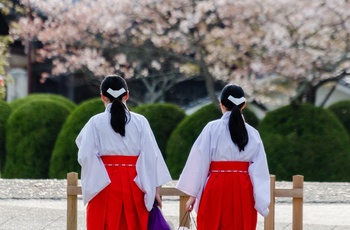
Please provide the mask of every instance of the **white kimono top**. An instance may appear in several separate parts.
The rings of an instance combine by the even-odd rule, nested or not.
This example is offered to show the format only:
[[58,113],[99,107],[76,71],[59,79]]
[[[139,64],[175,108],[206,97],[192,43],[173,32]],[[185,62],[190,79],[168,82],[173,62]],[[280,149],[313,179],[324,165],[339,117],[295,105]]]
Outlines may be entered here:
[[105,155],[139,156],[136,165],[137,175],[134,180],[140,189],[145,193],[144,200],[147,211],[151,210],[155,199],[156,187],[160,186],[172,180],[155,138],[147,119],[144,116],[130,112],[129,122],[125,125],[125,135],[124,137],[114,131],[110,124],[110,110],[111,104],[108,104],[104,112],[93,116],[85,125],[76,139],[76,143],[79,149],[78,154],[78,161],[81,166],[81,177],[83,200],[85,205],[111,182],[100,156]]
[[270,179],[266,156],[263,144],[258,131],[246,123],[246,126],[249,138],[248,144],[245,146],[245,150],[240,152],[238,148],[232,141],[229,130],[228,123],[231,112],[227,111],[220,119],[209,122],[204,128],[193,145],[184,168],[177,184],[177,188],[187,194],[196,198],[194,208],[197,212],[203,190],[207,181],[209,174],[209,169],[211,161],[237,161],[250,162],[248,170],[253,187],[253,191],[255,202],[255,208],[263,217],[268,216],[270,200]]

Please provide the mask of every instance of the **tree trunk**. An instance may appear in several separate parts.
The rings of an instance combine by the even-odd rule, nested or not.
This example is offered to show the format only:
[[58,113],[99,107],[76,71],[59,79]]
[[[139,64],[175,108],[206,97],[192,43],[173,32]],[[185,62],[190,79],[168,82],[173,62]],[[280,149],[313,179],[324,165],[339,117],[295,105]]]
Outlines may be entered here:
[[210,98],[214,105],[220,110],[219,103],[218,99],[215,93],[215,85],[214,78],[212,75],[209,71],[205,63],[201,62],[200,67],[201,71],[201,75],[204,77],[207,91]]
[[[305,81],[301,83],[300,82],[296,96],[291,99],[291,104],[306,103],[304,102],[309,103],[315,105],[316,101],[316,94],[318,89],[327,83],[331,82],[335,82],[337,83],[342,79],[345,77],[350,75],[350,73],[343,71],[343,72],[337,75],[318,82],[317,84],[313,85],[312,82]],[[325,101],[324,100],[323,104],[327,102]],[[330,94],[328,97],[329,98]]]

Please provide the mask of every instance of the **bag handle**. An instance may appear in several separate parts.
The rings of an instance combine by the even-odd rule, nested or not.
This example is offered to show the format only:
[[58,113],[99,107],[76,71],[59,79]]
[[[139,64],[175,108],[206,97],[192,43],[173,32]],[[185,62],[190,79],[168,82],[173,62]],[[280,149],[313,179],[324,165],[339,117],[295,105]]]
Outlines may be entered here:
[[184,225],[189,219],[190,217],[189,216],[189,212],[186,211],[183,216],[180,223],[180,226]]
[[179,227],[184,227],[183,225],[187,222],[192,220],[194,224],[196,230],[197,228],[196,223],[194,218],[191,212],[186,211],[181,219],[178,230],[181,228]]
[[197,228],[196,222],[192,214],[192,212],[190,212],[190,216],[194,224],[195,228],[196,230]]

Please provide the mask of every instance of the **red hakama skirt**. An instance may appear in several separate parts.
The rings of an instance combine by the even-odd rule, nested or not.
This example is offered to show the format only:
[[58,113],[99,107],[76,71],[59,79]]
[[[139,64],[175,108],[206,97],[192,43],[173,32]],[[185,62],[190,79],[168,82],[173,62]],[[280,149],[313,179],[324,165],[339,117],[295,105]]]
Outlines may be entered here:
[[249,162],[221,161],[217,162],[211,162],[210,169],[210,175],[207,183],[204,189],[201,199],[197,216],[197,224],[198,230],[255,230],[257,223],[257,212],[254,207],[253,187],[248,172]]
[[93,198],[88,204],[86,214],[88,230],[133,230],[138,229],[143,230],[147,230],[148,217],[149,213],[146,208],[144,202],[144,193],[139,188],[134,181],[136,174],[136,167],[135,167],[138,156],[102,156],[101,158],[104,163],[111,181],[111,183]]

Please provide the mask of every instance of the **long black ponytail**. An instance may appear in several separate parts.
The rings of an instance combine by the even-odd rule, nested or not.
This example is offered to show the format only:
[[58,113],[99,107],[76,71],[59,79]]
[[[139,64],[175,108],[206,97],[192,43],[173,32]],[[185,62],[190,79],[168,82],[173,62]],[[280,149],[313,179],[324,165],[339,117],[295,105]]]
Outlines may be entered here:
[[244,151],[244,149],[248,142],[248,135],[244,120],[241,113],[241,110],[245,104],[244,91],[240,86],[236,85],[230,85],[225,86],[221,93],[220,100],[221,104],[226,107],[227,110],[232,112],[229,119],[229,128],[232,141],[237,145],[240,151]]
[[122,136],[125,136],[125,126],[128,121],[128,117],[127,115],[128,111],[125,105],[122,101],[122,98],[127,94],[128,88],[126,82],[122,77],[115,75],[109,75],[102,81],[101,86],[101,93],[106,97],[112,102],[111,111],[110,109],[111,114],[111,118],[110,123],[114,131],[118,133]]

